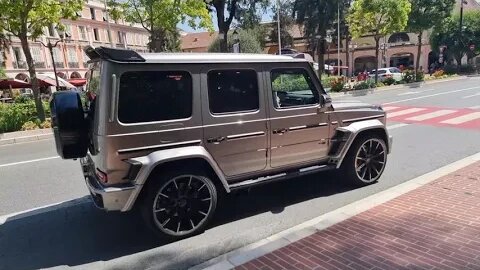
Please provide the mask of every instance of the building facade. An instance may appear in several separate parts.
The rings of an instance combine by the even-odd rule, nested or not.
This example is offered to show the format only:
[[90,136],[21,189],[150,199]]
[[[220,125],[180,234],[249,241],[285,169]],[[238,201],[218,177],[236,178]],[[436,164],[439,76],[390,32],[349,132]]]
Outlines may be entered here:
[[[83,53],[83,48],[89,45],[97,47],[102,46],[124,48],[128,48],[143,52],[147,51],[147,45],[149,40],[149,36],[146,30],[137,25],[133,25],[122,21],[107,20],[104,0],[88,0],[76,20],[62,20],[62,23],[65,27],[65,38],[53,49],[53,53],[58,76],[64,79],[79,79],[86,78],[87,74],[87,65],[88,57]],[[9,46],[7,50],[1,49],[0,58],[0,64],[5,70],[8,77],[29,81],[29,76],[24,54],[19,39],[15,37],[11,37]],[[30,41],[30,48],[35,64],[37,73],[53,74],[53,65],[50,52],[46,47],[42,46],[41,41],[46,45],[49,41],[53,44],[60,39],[57,29],[53,26],[45,28],[44,35],[35,41]]]
[[[375,68],[375,63],[377,60],[375,56],[375,41],[373,36],[366,36],[350,41],[348,49],[345,40],[341,40],[340,49],[334,41],[326,46],[325,63],[334,66],[344,66],[342,73],[346,75],[363,71],[365,70],[370,71]],[[381,46],[378,62],[380,67],[414,67],[417,61],[418,49],[418,36],[414,33],[400,32],[385,37],[380,40]],[[189,52],[206,52],[210,43],[216,38],[217,33],[211,34],[206,33],[190,33],[182,36],[182,51]],[[432,49],[429,43],[429,32],[425,31],[422,37],[422,42],[419,66],[427,73],[430,65],[438,60],[438,52],[436,48]],[[301,25],[293,25],[289,31],[294,40],[294,44],[291,48],[303,53],[307,53],[313,56],[316,62],[316,54],[310,49],[308,40],[303,35],[304,32]],[[464,11],[476,9],[480,9],[480,4],[475,0],[460,0],[465,1],[463,5]],[[278,44],[267,40],[265,49],[265,53],[274,54],[278,52]],[[458,1],[454,12],[459,12],[460,8],[460,1]],[[276,27],[276,23],[267,23],[266,26],[271,28]]]

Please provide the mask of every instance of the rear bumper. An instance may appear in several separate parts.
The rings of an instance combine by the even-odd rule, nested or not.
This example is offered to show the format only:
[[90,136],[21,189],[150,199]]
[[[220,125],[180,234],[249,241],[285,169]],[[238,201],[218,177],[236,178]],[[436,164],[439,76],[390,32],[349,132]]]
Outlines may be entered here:
[[97,207],[109,211],[122,211],[135,188],[137,188],[133,185],[127,185],[119,187],[106,187],[101,184],[94,172],[94,167],[91,161],[88,156],[85,158],[80,159],[81,164],[87,187],[92,197],[93,201]]

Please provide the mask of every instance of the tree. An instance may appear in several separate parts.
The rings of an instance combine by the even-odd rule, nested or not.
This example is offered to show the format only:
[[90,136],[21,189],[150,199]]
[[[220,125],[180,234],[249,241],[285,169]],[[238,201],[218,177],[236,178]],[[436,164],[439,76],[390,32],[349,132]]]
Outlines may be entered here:
[[[347,17],[350,32],[353,38],[357,38],[369,34],[373,35],[375,41],[376,61],[375,65],[377,71],[378,70],[379,54],[379,42],[381,37],[397,32],[403,31],[406,27],[411,9],[411,4],[409,0],[355,0],[351,6],[349,15]],[[378,83],[378,71],[375,74],[375,83]]]
[[296,21],[304,26],[304,35],[308,40],[312,50],[316,51],[319,66],[318,73],[320,79],[324,69],[325,39],[327,33],[327,29],[333,28],[333,24],[337,17],[337,8],[340,0],[296,0],[293,10]]
[[[437,51],[440,46],[446,46],[446,50],[445,52],[448,59],[455,59],[459,67],[462,59],[466,54],[469,60],[475,56],[480,54],[480,11],[476,10],[472,10],[465,12],[464,16],[462,33],[459,31],[458,26],[460,18],[459,14],[446,18],[434,28],[430,37],[430,43],[433,51]],[[470,45],[474,45],[474,50],[470,50]]]
[[0,32],[5,30],[8,34],[19,37],[26,60],[28,66],[28,70],[31,80],[35,103],[38,117],[42,122],[45,121],[45,112],[40,97],[39,87],[34,64],[28,41],[36,39],[42,35],[44,28],[52,25],[59,24],[62,18],[73,19],[77,17],[76,12],[82,11],[84,0],[0,0],[0,10],[2,10],[0,17]]
[[211,17],[202,0],[135,0],[109,0],[108,4],[112,18],[116,20],[123,18],[128,22],[140,24],[150,34],[149,50],[152,52],[157,52],[174,50],[178,48],[179,38],[177,28],[177,24],[187,22],[191,28],[205,28],[210,31],[213,31],[213,27]]
[[[281,46],[293,46],[294,40],[290,32],[291,29],[295,22],[295,20],[292,15],[293,15],[293,3],[288,1],[280,2],[279,6],[277,5],[272,8],[274,14],[273,21],[278,22],[278,13],[280,16],[280,30]],[[272,28],[269,35],[269,39],[274,43],[278,43],[278,28],[276,23]]]
[[415,67],[415,74],[418,72],[420,61],[422,42],[423,32],[441,24],[444,19],[450,16],[455,5],[455,0],[445,0],[441,1],[433,0],[410,0],[412,5],[412,9],[409,18],[407,26],[408,31],[411,32],[416,33],[418,37],[418,50],[416,62]]
[[4,69],[2,69],[4,68],[0,66],[0,79],[6,78],[7,77]]
[[[263,50],[259,41],[256,33],[254,29],[249,29],[245,30],[241,29],[242,30],[237,30],[238,34],[239,41],[240,47],[240,51],[243,53],[262,53]],[[221,48],[221,41],[219,37],[209,46],[208,51],[211,52],[223,52]],[[231,52],[233,46],[234,40],[231,38],[233,34],[229,34],[227,47]]]
[[268,0],[205,0],[206,3],[210,12],[215,12],[217,20],[217,24],[219,33],[220,51],[223,52],[228,52],[228,33],[234,19],[235,19],[241,28],[246,29],[252,28],[260,23],[261,18],[257,11],[257,5],[265,9],[268,3]]

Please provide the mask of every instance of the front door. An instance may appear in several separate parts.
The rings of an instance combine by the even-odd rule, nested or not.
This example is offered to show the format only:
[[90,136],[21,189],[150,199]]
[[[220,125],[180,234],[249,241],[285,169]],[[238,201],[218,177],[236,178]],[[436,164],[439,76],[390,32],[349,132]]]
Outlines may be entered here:
[[223,64],[225,65],[216,65],[214,69],[204,69],[202,73],[202,105],[204,129],[204,144],[226,176],[236,176],[252,172],[260,171],[266,169],[267,139],[267,129],[265,97],[260,90],[263,83],[260,65]]
[[329,123],[327,114],[318,111],[320,96],[323,91],[316,76],[306,63],[298,63],[298,66],[289,65],[284,67],[277,66],[269,68],[267,75],[269,83],[269,107],[271,131],[270,129],[271,143],[270,147],[271,153],[271,166],[275,167],[314,162],[326,157],[328,150]]

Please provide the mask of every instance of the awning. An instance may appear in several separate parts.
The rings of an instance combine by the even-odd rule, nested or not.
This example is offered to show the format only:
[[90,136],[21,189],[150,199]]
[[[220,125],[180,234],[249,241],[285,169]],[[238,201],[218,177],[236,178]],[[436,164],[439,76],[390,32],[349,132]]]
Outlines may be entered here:
[[7,89],[26,88],[31,88],[31,84],[21,80],[9,78],[5,78],[7,79],[0,79],[0,89]]
[[67,81],[73,85],[78,87],[83,86],[85,85],[87,80],[85,79],[71,79]]

